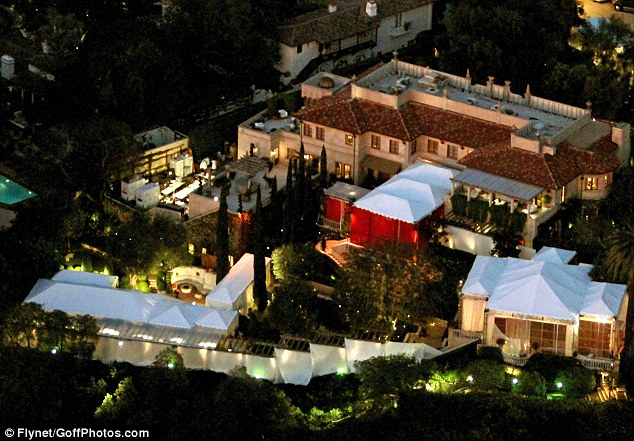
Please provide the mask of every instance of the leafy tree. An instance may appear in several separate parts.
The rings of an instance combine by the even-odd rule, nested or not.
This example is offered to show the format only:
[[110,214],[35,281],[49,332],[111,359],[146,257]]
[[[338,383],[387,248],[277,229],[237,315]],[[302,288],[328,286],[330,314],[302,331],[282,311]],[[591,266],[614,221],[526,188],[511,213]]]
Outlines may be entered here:
[[3,324],[3,330],[4,344],[17,347],[26,345],[27,348],[33,348],[37,347],[38,341],[38,336],[45,319],[45,312],[39,304],[27,302],[18,305],[12,310],[9,313]]
[[166,347],[157,354],[153,363],[153,366],[168,369],[172,369],[176,371],[181,371],[185,370],[185,366],[183,358],[181,354],[177,352],[177,350],[171,347]]
[[428,287],[431,282],[438,280],[443,276],[421,255],[415,262],[409,254],[403,254],[403,250],[387,248],[380,250],[366,248],[351,250],[347,255],[347,261],[343,268],[343,273],[336,286],[333,298],[339,303],[351,326],[358,329],[373,329],[389,332],[394,321],[399,318],[406,321],[421,322],[425,317],[437,315],[438,299],[431,297]]
[[[556,384],[554,385],[553,390],[557,390],[563,393],[570,398],[581,398],[595,390],[596,386],[594,375],[592,371],[579,365],[575,365],[567,369],[559,371],[556,378]],[[561,388],[559,388],[559,383],[561,383]]]
[[120,381],[114,394],[107,393],[104,398],[102,404],[95,410],[95,416],[98,420],[106,422],[116,422],[125,421],[124,417],[130,413],[137,399],[138,394],[134,385],[132,377],[126,377]]
[[498,363],[490,360],[476,360],[468,365],[464,371],[463,376],[467,381],[465,384],[482,391],[499,390],[503,388],[505,380],[505,372],[503,364]]
[[543,377],[537,372],[522,370],[517,378],[517,383],[512,385],[512,392],[521,395],[536,396],[543,397],[546,393],[546,383]]
[[577,18],[575,1],[571,0],[539,0],[529,3],[510,0],[464,0],[456,2],[447,15],[445,22],[447,31],[441,42],[439,63],[442,69],[452,73],[463,75],[469,68],[474,79],[478,82],[484,82],[489,74],[501,81],[510,80],[524,88],[524,84],[537,82],[566,48],[571,28]]
[[291,282],[285,281],[276,285],[273,295],[273,300],[269,308],[268,316],[272,326],[279,330],[282,334],[286,334],[304,336],[310,336],[312,332],[317,328],[317,319],[318,309],[317,298],[313,290],[307,282],[300,280],[295,280]]
[[361,398],[377,401],[380,407],[384,407],[387,404],[394,404],[401,393],[412,390],[422,379],[422,371],[420,363],[413,356],[401,354],[402,355],[394,355],[378,357],[373,357],[369,359],[355,363],[356,373],[360,381],[359,393]]
[[216,279],[216,283],[218,283],[229,273],[229,244],[228,221],[227,188],[223,185],[220,198],[220,203],[216,228],[216,242],[215,253],[217,258]]
[[[623,228],[614,230],[607,240],[606,266],[610,274],[614,279],[619,280],[627,279],[627,294],[629,299],[634,299],[634,224]],[[622,355],[623,361],[620,368],[620,379],[630,386],[634,385],[634,301],[629,301],[628,306],[626,320],[626,328],[624,346]]]
[[618,226],[634,225],[634,167],[624,167],[615,172],[614,180],[610,192],[601,204],[599,213],[602,217],[604,216]]
[[266,282],[265,248],[264,237],[264,215],[262,207],[261,194],[260,186],[258,186],[257,191],[255,217],[254,244],[254,274],[253,295],[259,311],[263,311],[267,308],[268,296]]
[[114,234],[109,235],[106,247],[110,255],[129,277],[131,286],[136,286],[137,277],[141,274],[145,274],[149,272],[159,270],[165,271],[176,266],[190,262],[192,257],[187,253],[186,242],[187,233],[183,225],[165,217],[157,216],[151,217],[146,213],[136,213],[130,218],[115,228]]
[[[299,424],[288,399],[281,390],[277,389],[270,383],[240,376],[226,376],[214,390],[212,401],[212,408],[223,410],[214,416],[214,433],[216,439],[231,441],[237,439],[280,439],[283,433],[288,433]],[[235,416],[241,414],[241,419]],[[250,424],[245,424],[246,420]]]
[[285,244],[275,249],[272,254],[273,270],[276,279],[289,283],[293,283],[298,280],[314,280],[326,284],[331,285],[337,277],[336,265],[326,256],[319,252],[310,244]]

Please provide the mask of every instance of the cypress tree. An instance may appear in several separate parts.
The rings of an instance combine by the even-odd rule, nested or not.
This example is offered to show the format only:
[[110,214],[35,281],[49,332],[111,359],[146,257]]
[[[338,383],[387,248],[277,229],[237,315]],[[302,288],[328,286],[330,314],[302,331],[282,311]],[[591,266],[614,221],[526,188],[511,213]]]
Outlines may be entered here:
[[268,296],[266,286],[265,250],[264,235],[264,223],[261,198],[261,190],[259,185],[257,191],[254,232],[254,275],[253,296],[259,311],[266,309]]
[[306,165],[304,157],[305,153],[303,142],[300,145],[298,170],[295,179],[295,205],[294,203],[295,215],[293,235],[295,240],[300,238],[303,240],[305,232],[305,227],[304,222],[305,218],[306,196]]
[[217,260],[216,275],[216,283],[218,283],[229,273],[229,243],[228,222],[227,187],[223,185],[220,198],[220,205],[218,215],[216,233],[216,247],[215,252]]
[[293,203],[294,194],[293,193],[293,169],[292,160],[290,158],[288,164],[285,193],[283,231],[283,243],[291,243],[293,239],[294,216]]
[[322,146],[320,160],[319,183],[321,188],[324,189],[326,188],[328,184],[327,161],[327,156],[325,146]]

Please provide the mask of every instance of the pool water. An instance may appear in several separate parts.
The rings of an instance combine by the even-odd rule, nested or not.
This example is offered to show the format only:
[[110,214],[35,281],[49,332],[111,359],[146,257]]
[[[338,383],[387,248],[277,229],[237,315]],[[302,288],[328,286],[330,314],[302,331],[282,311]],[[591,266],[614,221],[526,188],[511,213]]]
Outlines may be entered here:
[[2,175],[0,175],[0,204],[12,205],[30,198],[31,198],[37,195],[35,193],[16,183]]

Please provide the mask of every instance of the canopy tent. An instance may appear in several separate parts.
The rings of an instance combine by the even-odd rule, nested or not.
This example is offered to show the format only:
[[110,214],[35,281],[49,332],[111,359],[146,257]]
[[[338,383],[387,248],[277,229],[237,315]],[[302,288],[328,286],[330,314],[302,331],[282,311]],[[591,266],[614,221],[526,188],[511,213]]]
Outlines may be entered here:
[[[248,304],[247,293],[247,289],[253,283],[254,277],[254,270],[253,266],[254,260],[254,255],[250,253],[245,253],[239,261],[232,267],[227,275],[217,284],[215,288],[208,293],[205,300],[206,306],[215,308],[226,309],[238,309]],[[271,259],[267,257],[265,260],[265,265],[269,265]]]
[[556,263],[567,264],[576,256],[576,252],[574,251],[551,247],[543,246],[535,255],[532,260],[539,261],[546,261]]
[[419,361],[425,359],[430,359],[442,354],[442,352],[424,343],[410,343],[392,342],[390,341],[385,343],[385,348],[384,355],[386,356],[403,354],[412,356]]
[[501,275],[506,265],[507,260],[486,256],[476,256],[475,260],[464,284],[462,290],[465,294],[474,295],[479,295],[488,296],[492,294],[498,283]]
[[591,282],[580,310],[580,315],[607,316],[618,317],[625,296],[626,286],[621,284],[604,283],[596,282]]
[[489,300],[487,306],[489,310],[518,312],[530,316],[541,316],[573,322],[580,308],[584,293],[587,289],[590,279],[588,273],[590,268],[582,266],[563,265],[546,262],[525,261],[518,259],[510,259],[500,280]]
[[351,242],[361,244],[383,241],[417,244],[419,239],[418,229],[420,221],[429,216],[441,216],[445,197],[450,193],[451,185],[450,179],[456,171],[421,161],[417,161],[405,170],[372,191],[354,203],[351,219],[350,232]]
[[625,285],[592,282],[589,275],[592,265],[572,265],[556,261],[561,258],[565,260],[571,255],[569,251],[552,249],[544,251],[539,259],[527,260],[512,258],[477,257],[462,289],[463,298],[488,297],[486,307],[490,311],[534,317],[540,317],[558,321],[573,322],[581,315],[593,315],[607,318],[618,316],[626,291]]
[[51,280],[55,281],[87,286],[94,286],[108,288],[115,288],[118,283],[118,277],[116,276],[80,271],[61,270],[53,276]]
[[194,305],[160,294],[145,294],[137,291],[72,284],[43,279],[40,279],[24,301],[36,303],[49,310],[60,310],[70,314],[90,315],[99,319],[114,320],[121,327],[130,322],[157,327],[174,328],[188,330],[198,327],[222,331],[228,331],[238,319],[235,311],[216,310],[211,308]]

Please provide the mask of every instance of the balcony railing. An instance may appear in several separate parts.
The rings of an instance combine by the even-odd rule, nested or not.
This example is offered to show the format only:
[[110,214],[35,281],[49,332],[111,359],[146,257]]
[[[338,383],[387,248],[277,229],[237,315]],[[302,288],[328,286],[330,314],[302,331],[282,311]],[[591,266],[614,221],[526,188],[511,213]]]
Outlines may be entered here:
[[577,360],[580,361],[583,366],[589,369],[594,370],[607,371],[618,370],[619,362],[618,360],[615,360],[603,358],[590,358],[581,356],[577,356]]
[[527,362],[530,357],[531,356],[523,355],[524,356],[517,355],[507,354],[509,353],[502,352],[503,358],[505,363],[510,364],[516,366],[524,366]]

